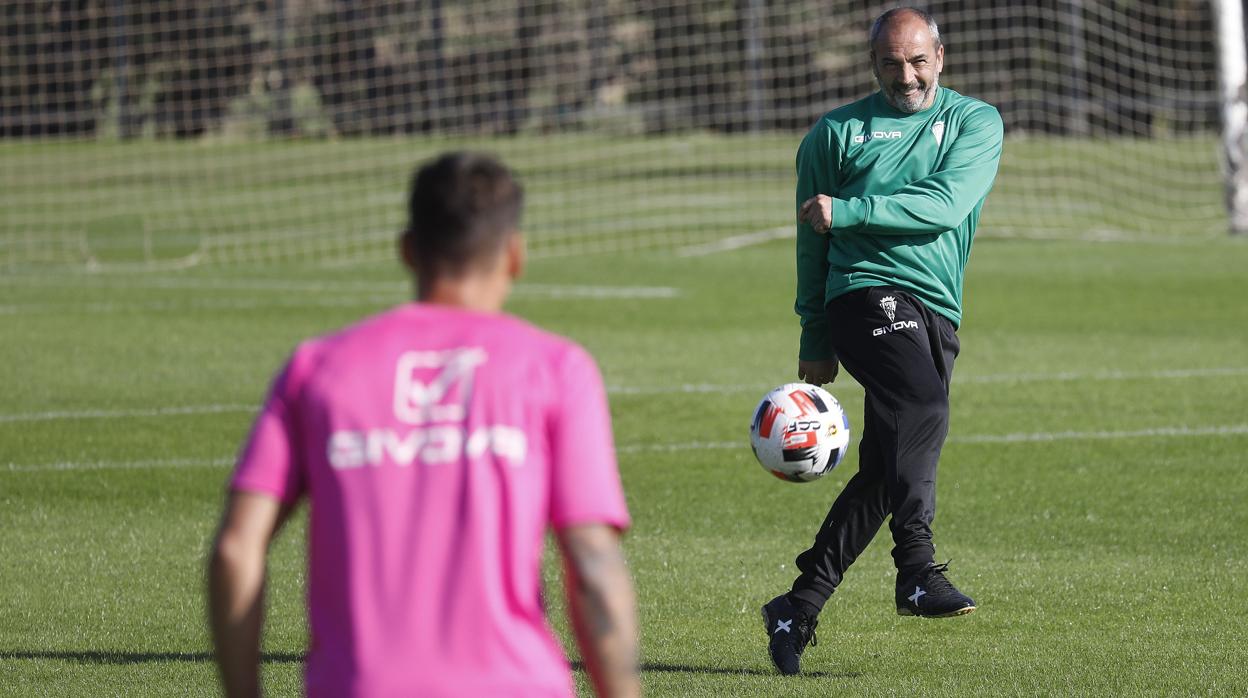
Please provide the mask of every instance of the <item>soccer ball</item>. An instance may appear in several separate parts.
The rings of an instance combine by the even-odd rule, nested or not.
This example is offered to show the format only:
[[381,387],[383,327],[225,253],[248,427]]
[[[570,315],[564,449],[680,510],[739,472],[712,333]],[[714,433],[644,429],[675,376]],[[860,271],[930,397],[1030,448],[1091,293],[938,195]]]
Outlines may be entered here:
[[756,458],[764,469],[781,479],[794,482],[810,482],[830,473],[842,460],[850,444],[849,420],[837,400],[819,386],[803,383],[789,383],[767,393],[757,407],[750,428],[751,447]]

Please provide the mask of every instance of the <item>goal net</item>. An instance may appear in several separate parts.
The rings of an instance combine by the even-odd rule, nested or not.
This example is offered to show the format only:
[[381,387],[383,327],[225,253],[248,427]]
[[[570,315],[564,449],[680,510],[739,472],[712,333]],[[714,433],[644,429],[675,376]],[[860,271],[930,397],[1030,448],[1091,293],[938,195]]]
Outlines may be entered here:
[[[290,261],[342,264],[391,257],[409,175],[416,163],[448,148],[496,151],[520,173],[529,194],[524,227],[538,256],[659,249],[686,252],[792,234],[794,152],[800,137],[821,113],[873,91],[864,38],[871,19],[890,5],[852,1],[496,0],[440,1],[347,0],[83,0],[4,4],[0,74],[0,266],[15,268],[48,264],[155,267]],[[1213,13],[1207,2],[1176,0],[931,3],[948,51],[942,84],[997,106],[1007,126],[1007,144],[998,183],[981,222],[981,235],[1080,238],[1184,238],[1221,235],[1227,226],[1218,156],[1218,87]]]

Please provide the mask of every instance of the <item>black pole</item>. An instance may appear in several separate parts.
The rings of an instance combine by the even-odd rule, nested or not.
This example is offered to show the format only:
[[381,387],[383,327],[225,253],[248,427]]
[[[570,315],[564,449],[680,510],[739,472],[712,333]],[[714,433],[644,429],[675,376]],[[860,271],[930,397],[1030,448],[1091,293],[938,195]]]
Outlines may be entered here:
[[431,0],[428,6],[431,13],[431,28],[432,32],[431,49],[433,57],[433,78],[430,82],[432,97],[427,101],[430,111],[429,121],[431,130],[438,132],[450,130],[453,126],[453,122],[448,113],[449,105],[445,67],[444,46],[445,40],[442,4],[441,0]]
[[110,42],[111,46],[114,88],[117,105],[117,130],[119,139],[128,139],[134,136],[131,120],[128,81],[129,60],[128,49],[128,25],[124,0],[110,0],[112,37]]
[[1065,4],[1069,40],[1070,64],[1069,86],[1067,90],[1068,116],[1067,132],[1071,135],[1082,136],[1089,132],[1086,80],[1087,73],[1085,31],[1082,0],[1068,0]]
[[753,133],[761,130],[763,119],[763,97],[764,87],[762,73],[762,66],[764,49],[760,27],[763,17],[764,7],[763,0],[749,0],[745,19],[746,41],[746,61],[748,80],[748,97],[747,118],[748,130]]
[[275,66],[278,76],[277,84],[268,86],[276,92],[273,113],[270,120],[269,129],[270,134],[292,135],[295,130],[292,108],[291,84],[287,60],[287,0],[274,0],[274,38]]

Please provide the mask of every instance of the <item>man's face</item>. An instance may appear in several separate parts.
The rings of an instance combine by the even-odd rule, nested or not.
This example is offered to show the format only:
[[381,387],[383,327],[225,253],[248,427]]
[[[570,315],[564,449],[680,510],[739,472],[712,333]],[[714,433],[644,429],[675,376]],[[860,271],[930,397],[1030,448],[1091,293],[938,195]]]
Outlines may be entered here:
[[940,72],[943,68],[943,45],[938,47],[925,22],[915,16],[905,14],[883,27],[871,51],[872,69],[885,99],[891,106],[905,113],[914,113],[930,107],[934,100]]

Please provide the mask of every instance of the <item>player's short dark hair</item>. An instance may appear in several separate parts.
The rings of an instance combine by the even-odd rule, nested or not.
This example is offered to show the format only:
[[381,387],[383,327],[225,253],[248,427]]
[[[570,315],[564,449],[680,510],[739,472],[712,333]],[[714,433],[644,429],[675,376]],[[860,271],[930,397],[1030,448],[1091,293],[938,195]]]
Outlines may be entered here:
[[523,190],[509,169],[491,155],[469,152],[450,152],[420,166],[413,177],[408,207],[409,219],[401,240],[421,277],[460,274],[476,264],[487,262],[500,252],[509,234],[517,231],[523,202]]
[[912,14],[925,22],[934,40],[935,46],[939,48],[942,44],[938,26],[933,16],[928,12],[922,9],[913,7],[897,7],[883,13],[873,22],[868,35],[868,46],[873,50],[877,39],[885,26],[898,16],[904,14]]

